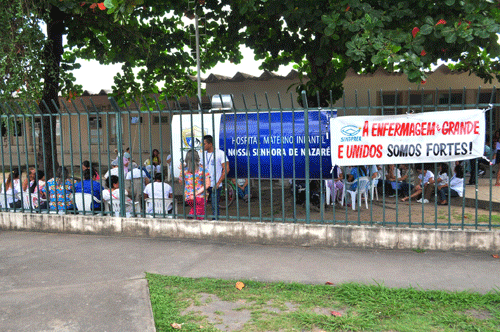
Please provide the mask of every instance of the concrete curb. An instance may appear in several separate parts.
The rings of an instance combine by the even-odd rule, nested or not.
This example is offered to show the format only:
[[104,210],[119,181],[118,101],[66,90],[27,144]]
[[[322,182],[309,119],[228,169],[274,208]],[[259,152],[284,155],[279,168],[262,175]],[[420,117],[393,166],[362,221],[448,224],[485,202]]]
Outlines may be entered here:
[[134,237],[196,239],[254,244],[268,244],[300,246],[388,249],[411,249],[473,251],[500,251],[500,231],[455,230],[441,229],[407,228],[356,226],[304,224],[218,221],[151,218],[120,218],[108,216],[64,215],[1,212],[0,217],[0,229],[5,230],[30,231],[83,234],[114,235]]

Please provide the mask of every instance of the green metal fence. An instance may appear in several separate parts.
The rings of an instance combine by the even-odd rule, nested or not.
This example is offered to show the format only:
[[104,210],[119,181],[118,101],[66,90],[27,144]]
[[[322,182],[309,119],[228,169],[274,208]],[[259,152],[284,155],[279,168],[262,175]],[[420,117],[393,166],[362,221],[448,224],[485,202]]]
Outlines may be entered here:
[[[214,95],[219,107],[205,107],[200,100],[181,98],[169,102],[127,101],[110,98],[106,103],[95,104],[91,97],[62,102],[52,114],[47,105],[8,103],[1,105],[2,143],[0,147],[3,183],[0,199],[1,210],[25,213],[69,213],[166,218],[198,218],[265,222],[308,223],[409,227],[494,229],[500,225],[500,187],[495,186],[497,166],[483,165],[479,160],[463,161],[464,167],[474,174],[475,185],[464,185],[464,197],[450,198],[445,206],[437,205],[437,189],[429,203],[400,202],[398,188],[394,197],[378,186],[377,195],[368,197],[368,207],[327,204],[327,180],[331,180],[328,149],[311,150],[311,138],[305,137],[303,155],[293,153],[291,160],[272,154],[296,150],[301,131],[308,133],[315,131],[321,137],[329,128],[321,126],[322,117],[357,115],[380,115],[493,107],[487,114],[489,145],[495,144],[493,136],[498,122],[496,91],[474,91],[474,103],[467,103],[471,91],[460,91],[377,92],[376,99],[368,93],[367,105],[359,106],[357,94],[353,105],[347,105],[345,97],[329,108],[308,108],[306,98],[302,95],[301,106],[292,99],[292,109],[282,109],[280,94],[272,99],[264,95],[265,108],[249,109],[244,95],[242,105],[236,105],[232,97]],[[220,137],[213,144],[225,152],[230,162],[232,179],[249,181],[250,195],[240,198],[237,185],[227,176],[222,183],[219,213],[211,211],[211,203],[205,201],[205,213],[190,215],[191,207],[184,203],[184,185],[177,180],[184,177],[184,168],[178,169],[178,164],[184,164],[185,153],[178,144],[187,138],[198,141],[201,165],[211,169],[202,151],[204,134]],[[109,186],[103,178],[113,163],[117,163],[118,187],[106,202],[91,188],[88,193],[99,197],[100,203],[78,210],[75,201],[76,185],[82,181],[82,164],[87,160],[100,179],[96,181],[105,189]],[[23,183],[33,169],[51,176],[58,166],[66,167],[69,186],[61,186],[57,196],[35,187],[39,179],[35,176],[35,185],[23,188]],[[159,151],[161,183],[173,189],[173,211],[168,211],[169,197],[153,195],[147,203],[143,191],[144,182],[153,181],[155,171],[145,166],[154,148]],[[136,181],[126,179],[127,147],[131,149],[130,171],[134,162],[142,171]],[[246,141],[246,149],[239,150],[227,145],[232,139]],[[239,131],[249,133],[256,130],[260,138],[253,142],[247,137],[235,136]],[[189,120],[201,122],[182,135],[183,123]],[[387,165],[379,165],[380,183],[384,182]],[[437,174],[438,164],[427,164],[426,168]],[[83,205],[88,204],[89,197],[83,197]],[[254,145],[257,157],[250,155]],[[253,96],[254,104],[259,105],[257,96]],[[270,149],[272,139],[277,149]],[[435,97],[429,102],[429,92]],[[50,204],[58,200],[64,204]],[[19,180],[14,177],[17,169]]]

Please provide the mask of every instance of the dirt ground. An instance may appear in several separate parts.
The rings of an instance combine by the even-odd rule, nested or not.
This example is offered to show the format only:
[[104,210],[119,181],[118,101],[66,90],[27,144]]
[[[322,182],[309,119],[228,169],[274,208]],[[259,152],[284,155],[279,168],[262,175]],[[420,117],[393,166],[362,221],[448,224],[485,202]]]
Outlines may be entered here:
[[[321,208],[311,205],[309,212],[309,222],[314,223],[325,223],[355,225],[391,226],[412,227],[447,228],[459,229],[464,228],[476,228],[474,223],[478,223],[478,229],[488,229],[490,220],[490,215],[488,210],[463,207],[461,198],[452,198],[450,206],[435,205],[433,199],[429,205],[415,202],[402,202],[394,198],[380,195],[378,200],[368,200],[368,210],[363,199],[361,207],[357,206],[354,211],[351,206],[331,205]],[[269,188],[261,187],[260,195],[256,188],[252,188],[253,196],[247,204],[241,199],[235,202],[227,209],[221,209],[221,219],[232,220],[249,220],[269,222],[307,222],[307,211],[304,205],[294,204],[294,197],[288,186],[281,187],[275,185],[272,194]],[[492,224],[498,227],[500,223],[500,213],[496,211],[491,214]],[[206,211],[211,212],[210,208]]]

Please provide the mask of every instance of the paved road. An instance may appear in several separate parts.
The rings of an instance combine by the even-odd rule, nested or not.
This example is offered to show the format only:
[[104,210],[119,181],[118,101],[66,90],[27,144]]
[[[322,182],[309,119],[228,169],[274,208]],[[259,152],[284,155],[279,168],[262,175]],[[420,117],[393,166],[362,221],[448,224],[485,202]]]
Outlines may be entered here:
[[148,272],[189,277],[211,277],[233,279],[249,279],[263,281],[288,281],[323,284],[327,281],[335,283],[351,282],[372,283],[378,282],[390,287],[416,287],[424,289],[469,290],[485,293],[500,286],[500,260],[492,258],[491,253],[462,253],[364,250],[247,245],[185,241],[41,233],[1,232],[0,237],[0,331],[155,331],[144,273]]

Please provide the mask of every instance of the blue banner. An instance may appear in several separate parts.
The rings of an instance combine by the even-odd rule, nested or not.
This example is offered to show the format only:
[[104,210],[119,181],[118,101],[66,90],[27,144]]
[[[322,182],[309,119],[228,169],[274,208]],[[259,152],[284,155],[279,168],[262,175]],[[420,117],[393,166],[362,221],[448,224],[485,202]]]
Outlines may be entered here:
[[[286,111],[276,112],[225,114],[221,116],[221,122],[219,134],[219,148],[225,151],[230,164],[230,170],[229,177],[247,177],[248,175],[252,178],[305,178],[306,157],[309,161],[309,178],[331,178],[331,172],[330,118],[336,117],[336,111],[308,111],[308,130],[306,134],[305,116],[303,111]],[[306,139],[310,144],[306,151]]]

